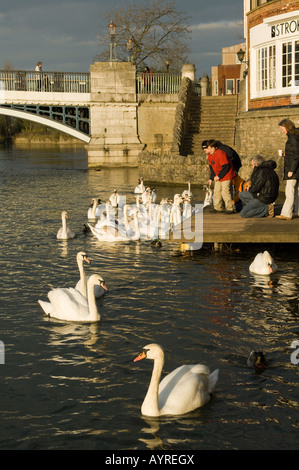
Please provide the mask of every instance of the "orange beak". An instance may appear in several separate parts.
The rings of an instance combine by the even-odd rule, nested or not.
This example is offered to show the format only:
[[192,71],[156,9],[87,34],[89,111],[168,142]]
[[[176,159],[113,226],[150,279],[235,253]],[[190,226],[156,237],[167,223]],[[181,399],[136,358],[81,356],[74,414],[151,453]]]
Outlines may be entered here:
[[146,355],[144,351],[142,351],[134,360],[134,362],[141,360],[147,357],[146,356]]
[[272,273],[273,273],[273,269],[271,265],[269,265],[269,272]]

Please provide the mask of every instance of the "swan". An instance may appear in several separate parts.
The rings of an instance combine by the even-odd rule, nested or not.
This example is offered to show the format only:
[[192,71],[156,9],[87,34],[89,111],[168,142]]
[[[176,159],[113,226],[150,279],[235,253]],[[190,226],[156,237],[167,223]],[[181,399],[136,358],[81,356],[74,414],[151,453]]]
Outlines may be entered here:
[[188,184],[188,191],[187,189],[182,192],[182,196],[184,197],[189,196],[189,197],[193,197],[193,195],[191,191],[191,182],[189,179]]
[[180,205],[183,201],[183,197],[179,194],[175,194],[174,197],[174,201],[171,209],[170,216],[170,225],[172,228],[182,222],[182,213]]
[[87,218],[88,216],[88,220],[95,220],[99,218],[102,214],[105,209],[105,206],[101,203],[101,199],[99,199],[93,198],[91,202],[92,206],[88,209]]
[[249,268],[249,270],[251,273],[263,275],[269,275],[276,272],[278,269],[277,265],[276,265],[268,251],[264,251],[262,254],[262,252],[257,254],[254,260],[251,264]]
[[[82,251],[78,252],[76,257],[80,275],[80,278],[75,287],[75,289],[79,291],[86,299],[87,297],[87,283],[90,276],[86,277],[86,276],[83,263],[86,262],[89,264],[91,263],[86,253]],[[108,289],[104,282],[100,285],[95,285],[94,287],[95,297],[99,298],[103,296]]]
[[57,235],[57,239],[65,240],[66,239],[70,239],[75,237],[75,233],[67,226],[67,221],[65,220],[69,218],[68,217],[67,211],[63,210],[61,214],[62,222],[62,226],[58,231]]
[[204,188],[206,191],[205,198],[203,204],[203,208],[207,206],[213,206],[213,190],[210,188],[206,186],[204,186]]
[[155,343],[151,343],[144,347],[139,355],[133,360],[135,362],[145,358],[154,360],[153,372],[146,396],[141,407],[141,413],[146,416],[177,415],[184,414],[204,405],[210,400],[211,394],[214,390],[218,377],[219,370],[217,368],[211,375],[209,368],[203,364],[189,365],[184,365],[179,367],[169,374],[159,383],[164,362],[164,352],[161,346]]
[[141,177],[140,176],[139,183],[135,188],[134,193],[137,194],[142,194],[145,190],[144,181],[143,183],[143,178]]
[[73,288],[58,288],[51,290],[48,294],[49,302],[38,300],[38,302],[46,314],[54,318],[67,321],[86,322],[96,322],[100,320],[100,315],[97,306],[94,291],[95,285],[103,285],[104,281],[102,277],[94,273],[89,279],[87,285],[87,299],[78,291]]

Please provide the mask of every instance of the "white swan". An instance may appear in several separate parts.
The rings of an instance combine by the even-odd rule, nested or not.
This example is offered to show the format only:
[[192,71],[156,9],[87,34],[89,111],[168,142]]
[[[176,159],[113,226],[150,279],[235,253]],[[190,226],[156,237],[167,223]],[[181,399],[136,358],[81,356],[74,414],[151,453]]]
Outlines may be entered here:
[[184,197],[189,196],[189,197],[193,197],[193,195],[191,191],[191,182],[189,179],[188,184],[188,191],[187,189],[182,192],[182,196]]
[[51,290],[48,294],[49,302],[38,300],[38,302],[46,314],[51,317],[66,321],[85,322],[96,322],[100,320],[100,315],[97,306],[94,291],[94,285],[101,285],[104,281],[101,276],[94,274],[88,279],[88,292],[87,299],[78,291],[73,288],[58,288]]
[[257,254],[254,260],[250,265],[249,267],[249,271],[255,274],[265,275],[269,275],[276,272],[278,268],[268,251],[264,251],[262,254],[262,252]]
[[75,234],[67,225],[68,214],[67,211],[63,210],[61,214],[62,222],[62,226],[58,231],[57,235],[57,239],[65,240],[66,239],[74,238],[75,236]]
[[154,360],[153,372],[146,396],[143,402],[141,409],[142,414],[147,416],[176,415],[184,414],[204,405],[210,400],[211,394],[214,390],[218,377],[219,370],[217,368],[211,375],[208,367],[200,364],[192,365],[184,365],[179,367],[169,374],[159,383],[164,362],[164,351],[160,345],[154,343],[146,345],[140,354],[134,360],[134,362],[145,358]]
[[141,194],[145,191],[145,187],[143,182],[143,178],[141,177],[140,176],[139,183],[135,188],[134,193],[137,194]]
[[93,198],[92,201],[92,206],[88,209],[88,213],[87,214],[88,220],[95,220],[99,218],[102,214],[105,209],[105,205],[101,204],[101,200],[99,199]]
[[180,204],[183,203],[183,197],[179,194],[175,194],[173,204],[171,208],[170,215],[170,225],[172,228],[182,222],[182,213]]
[[206,191],[205,198],[203,204],[203,208],[207,206],[213,206],[213,190],[211,188],[205,187]]
[[[88,263],[89,264],[91,263],[86,253],[82,251],[77,253],[77,257],[76,257],[80,275],[80,278],[75,287],[83,296],[87,298],[87,283],[90,276],[86,276],[84,268],[84,261]],[[98,298],[103,296],[106,292],[108,290],[105,283],[100,284],[102,285],[95,285],[94,287],[95,297]]]

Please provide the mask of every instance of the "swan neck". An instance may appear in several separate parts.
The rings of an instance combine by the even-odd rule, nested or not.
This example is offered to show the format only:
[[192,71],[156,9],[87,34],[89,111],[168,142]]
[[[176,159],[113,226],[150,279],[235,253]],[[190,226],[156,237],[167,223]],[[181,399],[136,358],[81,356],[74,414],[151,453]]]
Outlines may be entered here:
[[95,284],[93,283],[88,283],[88,296],[87,294],[88,299],[88,303],[90,319],[92,321],[96,321],[100,320],[100,314],[99,314],[96,302],[94,288]]
[[84,268],[83,265],[83,260],[78,258],[77,261],[80,276],[82,293],[86,298],[87,296],[87,281]]
[[149,385],[148,390],[141,408],[142,414],[150,416],[159,416],[160,414],[158,398],[159,392],[159,387],[160,379],[164,363],[164,355],[160,356],[154,360],[154,364],[152,372],[151,380]]

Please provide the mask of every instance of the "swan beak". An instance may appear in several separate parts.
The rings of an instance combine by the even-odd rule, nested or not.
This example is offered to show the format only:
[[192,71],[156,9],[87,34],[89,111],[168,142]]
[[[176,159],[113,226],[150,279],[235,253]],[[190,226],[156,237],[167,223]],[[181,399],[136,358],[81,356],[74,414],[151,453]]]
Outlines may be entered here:
[[100,284],[104,289],[104,290],[108,291],[108,289],[105,283],[105,281],[101,281]]
[[273,269],[271,265],[269,265],[269,273],[273,273]]
[[88,262],[86,263],[91,264],[91,262],[88,258],[87,256],[83,256],[85,257],[83,258],[85,262]]
[[146,354],[145,351],[142,351],[134,360],[134,362],[136,362],[145,358],[146,358]]

